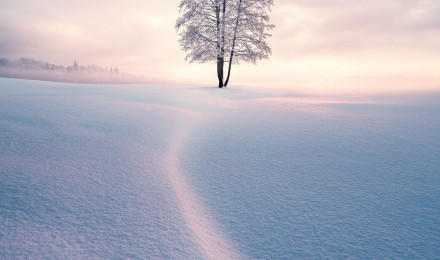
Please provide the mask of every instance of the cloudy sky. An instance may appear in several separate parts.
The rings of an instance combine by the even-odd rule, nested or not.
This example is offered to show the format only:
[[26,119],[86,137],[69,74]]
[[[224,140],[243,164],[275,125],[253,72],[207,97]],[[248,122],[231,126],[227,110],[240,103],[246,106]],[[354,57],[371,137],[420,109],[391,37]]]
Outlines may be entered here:
[[[366,1],[344,0],[276,0],[271,14],[272,22],[276,27],[272,32],[273,36],[269,41],[273,51],[271,58],[256,64],[242,64],[233,68],[231,84],[267,87],[282,87],[314,92],[336,93],[341,91],[358,92],[431,91],[440,89],[440,0],[372,0]],[[177,7],[180,0],[132,0],[128,1],[114,0],[18,0],[0,0],[0,57],[15,59],[21,57],[35,58],[54,63],[68,65],[75,59],[81,64],[95,64],[108,67],[118,67],[121,71],[174,80],[183,83],[216,84],[216,64],[187,64],[184,60],[185,54],[179,49],[174,24],[179,14]]]

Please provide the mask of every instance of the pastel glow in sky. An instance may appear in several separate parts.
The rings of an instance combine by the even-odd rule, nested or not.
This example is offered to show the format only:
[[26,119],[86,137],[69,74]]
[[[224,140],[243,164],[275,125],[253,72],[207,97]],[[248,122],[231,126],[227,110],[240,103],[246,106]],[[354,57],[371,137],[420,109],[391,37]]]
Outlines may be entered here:
[[[342,0],[276,0],[271,14],[272,22],[276,26],[269,41],[273,52],[272,57],[257,64],[243,64],[233,67],[230,86],[241,85],[269,87],[282,87],[313,92],[387,92],[440,91],[440,0],[376,0],[364,1]],[[184,60],[185,53],[180,50],[174,24],[179,14],[178,9],[179,0],[154,0],[108,1],[78,0],[74,1],[58,0],[0,0],[0,56],[12,59],[26,57],[67,65],[75,59],[81,64],[95,64],[108,67],[117,67],[123,71],[185,83],[216,84],[215,64],[188,64]]]

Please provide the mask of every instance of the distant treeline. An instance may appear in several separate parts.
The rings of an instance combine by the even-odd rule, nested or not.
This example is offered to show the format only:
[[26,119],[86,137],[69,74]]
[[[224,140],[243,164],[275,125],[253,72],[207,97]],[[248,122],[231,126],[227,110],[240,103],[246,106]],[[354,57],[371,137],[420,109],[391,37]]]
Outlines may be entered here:
[[83,83],[116,84],[130,84],[153,83],[163,83],[163,81],[159,79],[134,75],[120,72],[118,68],[105,68],[94,65],[83,66],[74,61],[73,65],[67,66],[53,64],[37,60],[26,58],[21,58],[15,61],[8,60],[7,58],[0,58],[0,77],[15,78],[40,80],[60,82]]

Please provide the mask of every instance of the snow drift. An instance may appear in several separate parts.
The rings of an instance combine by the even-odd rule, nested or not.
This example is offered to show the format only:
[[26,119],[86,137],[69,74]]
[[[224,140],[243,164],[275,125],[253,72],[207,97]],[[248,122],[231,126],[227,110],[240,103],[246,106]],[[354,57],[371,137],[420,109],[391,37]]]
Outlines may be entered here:
[[156,259],[228,259],[363,258],[436,258],[440,253],[440,163],[440,105],[437,98],[415,97],[373,97],[360,99],[312,97],[277,91],[259,91],[242,88],[219,90],[213,87],[134,85],[119,86],[54,83],[0,78],[0,258],[133,258]]

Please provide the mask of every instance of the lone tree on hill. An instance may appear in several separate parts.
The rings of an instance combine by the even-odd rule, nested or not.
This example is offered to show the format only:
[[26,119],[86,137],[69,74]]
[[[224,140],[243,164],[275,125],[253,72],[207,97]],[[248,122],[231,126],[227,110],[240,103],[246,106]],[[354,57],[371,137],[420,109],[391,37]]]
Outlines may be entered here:
[[[180,36],[179,42],[183,50],[187,52],[186,61],[203,63],[214,61],[217,63],[217,75],[219,82],[219,89],[228,85],[231,72],[231,66],[242,61],[256,63],[256,60],[267,59],[271,53],[271,49],[265,40],[272,35],[267,32],[275,26],[269,23],[269,13],[274,0],[181,0],[179,7],[181,16],[177,21],[175,26]],[[228,62],[228,68],[226,80],[224,77],[224,64]]]

